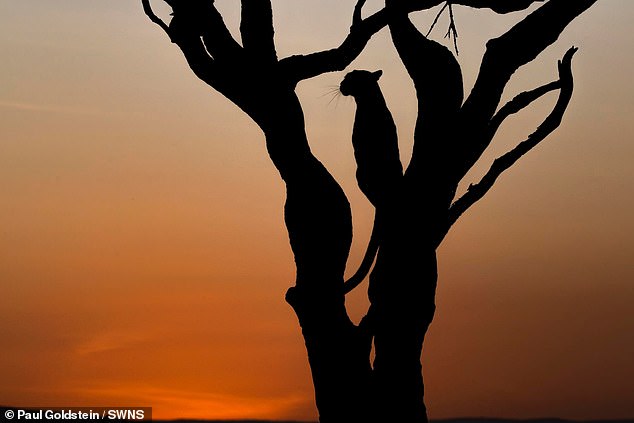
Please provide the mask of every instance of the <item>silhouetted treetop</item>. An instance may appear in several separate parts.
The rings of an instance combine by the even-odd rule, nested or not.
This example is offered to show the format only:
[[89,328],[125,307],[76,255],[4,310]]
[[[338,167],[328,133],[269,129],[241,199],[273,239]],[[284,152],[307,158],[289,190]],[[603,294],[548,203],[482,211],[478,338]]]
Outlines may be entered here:
[[[212,0],[163,0],[173,11],[168,24],[154,13],[149,0],[141,0],[146,15],[177,44],[195,75],[242,109],[262,130],[268,153],[286,186],[284,218],[296,267],[295,284],[288,289],[285,300],[292,306],[302,329],[315,389],[315,397],[321,423],[427,423],[421,364],[423,341],[436,311],[435,296],[438,277],[436,250],[458,218],[489,192],[500,176],[559,127],[573,93],[572,59],[578,49],[570,47],[558,64],[558,78],[514,97],[501,106],[502,95],[514,73],[552,45],[574,19],[598,0],[385,0],[385,7],[365,17],[363,11],[367,0],[357,0],[350,14],[351,28],[338,46],[313,53],[277,57],[271,0],[241,0],[240,41],[233,37]],[[401,164],[397,128],[379,84],[380,72],[352,71],[343,79],[339,93],[355,97],[356,111],[352,139],[358,186],[376,209],[375,225],[360,269],[346,282],[345,276],[353,235],[352,212],[348,198],[336,180],[310,149],[302,105],[295,88],[300,81],[347,68],[363,51],[374,34],[387,27],[399,57],[416,91],[417,113],[412,156],[406,169]],[[465,94],[461,66],[452,50],[419,31],[410,19],[410,13],[440,7],[431,29],[445,10],[449,10],[449,36],[457,37],[453,12],[457,6],[488,10],[499,14],[524,11],[516,25],[488,42],[473,89]],[[555,106],[531,135],[494,161],[484,177],[460,196],[455,194],[471,168],[476,164],[506,120],[554,90],[559,92]],[[347,313],[345,294],[359,285],[370,271],[368,294],[370,308],[357,326]]]
[[[246,56],[260,63],[277,63],[277,57],[275,53],[274,32],[270,0],[242,0],[240,30],[242,46],[233,38],[216,8],[213,0],[164,0],[173,10],[171,23],[167,24],[154,13],[149,0],[141,0],[147,16],[162,28],[187,56],[193,69],[201,79],[209,83],[213,81],[212,62],[205,55],[217,60],[230,59],[237,60]],[[370,38],[404,10],[408,12],[427,10],[442,4],[447,0],[407,0],[388,2],[385,8],[363,19],[361,9],[367,0],[359,0],[354,8],[352,24],[348,35],[338,47],[310,54],[290,56],[279,61],[279,72],[287,77],[291,84],[328,72],[343,70],[356,58],[365,47]],[[458,0],[450,3],[481,9],[490,9],[498,13],[507,13],[527,9],[531,4],[544,0]],[[195,36],[202,37],[204,45],[194,40]]]

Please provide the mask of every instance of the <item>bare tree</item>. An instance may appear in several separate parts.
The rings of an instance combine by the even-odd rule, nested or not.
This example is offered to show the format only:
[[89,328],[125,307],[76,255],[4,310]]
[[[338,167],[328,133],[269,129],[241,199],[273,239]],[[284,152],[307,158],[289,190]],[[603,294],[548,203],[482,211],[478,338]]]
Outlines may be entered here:
[[[385,8],[363,19],[361,11],[366,0],[358,0],[352,15],[352,27],[338,48],[278,59],[274,39],[273,14],[270,0],[241,0],[240,43],[231,35],[212,0],[162,0],[171,7],[174,15],[168,25],[153,12],[149,0],[141,0],[147,16],[162,28],[182,52],[195,75],[237,105],[260,126],[265,136],[267,151],[286,186],[285,221],[297,268],[296,284],[287,291],[286,299],[297,314],[307,350],[321,422],[427,422],[421,364],[422,343],[435,311],[435,295],[437,279],[436,249],[459,217],[490,190],[498,177],[558,127],[573,93],[572,59],[576,49],[571,47],[559,63],[558,79],[520,95],[500,107],[502,92],[515,71],[532,60],[556,40],[570,22],[594,4],[596,0],[548,0],[504,34],[489,41],[474,88],[465,100],[460,67],[451,51],[420,33],[409,20],[409,12],[429,10],[444,3],[451,13],[454,5],[490,9],[497,13],[521,11],[544,0],[386,0]],[[412,157],[385,211],[380,235],[375,237],[364,267],[374,264],[370,277],[368,313],[358,326],[353,323],[346,312],[344,273],[352,239],[352,223],[349,203],[339,184],[311,152],[305,129],[303,110],[295,91],[298,82],[326,73],[343,70],[359,55],[373,35],[388,26],[397,51],[415,85],[419,109]],[[496,160],[486,175],[460,198],[456,198],[457,186],[491,143],[502,122],[552,90],[560,93],[554,109],[530,137]],[[371,360],[371,346],[375,346],[375,359]]]

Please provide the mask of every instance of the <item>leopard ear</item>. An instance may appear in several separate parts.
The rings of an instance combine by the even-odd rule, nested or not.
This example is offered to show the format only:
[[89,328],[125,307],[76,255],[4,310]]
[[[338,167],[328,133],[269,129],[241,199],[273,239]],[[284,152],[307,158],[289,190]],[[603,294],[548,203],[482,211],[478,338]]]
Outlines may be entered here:
[[372,73],[372,74],[375,80],[378,81],[381,76],[382,76],[383,72],[382,70],[379,70]]

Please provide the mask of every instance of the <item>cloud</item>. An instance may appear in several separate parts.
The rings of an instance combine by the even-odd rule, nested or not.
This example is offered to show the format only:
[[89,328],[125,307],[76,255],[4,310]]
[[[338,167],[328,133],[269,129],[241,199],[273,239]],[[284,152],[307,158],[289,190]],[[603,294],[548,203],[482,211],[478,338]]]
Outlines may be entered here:
[[81,355],[93,354],[111,351],[126,348],[145,341],[147,339],[137,334],[117,332],[107,332],[105,333],[97,334],[79,345],[76,349],[76,352]]
[[242,396],[217,393],[208,393],[191,390],[181,390],[150,386],[126,386],[119,385],[111,387],[104,386],[90,389],[86,389],[76,393],[86,397],[93,397],[98,398],[102,401],[109,401],[115,403],[133,403],[139,406],[153,406],[153,418],[168,419],[180,418],[193,419],[243,419],[247,418],[268,419],[277,419],[291,417],[303,417],[294,413],[306,410],[307,398],[299,394],[292,394],[284,396],[264,397]]
[[28,103],[0,100],[0,108],[10,109],[29,112],[46,113],[71,114],[78,115],[101,115],[102,113],[95,110],[85,109],[81,108],[56,105],[45,105],[32,103]]

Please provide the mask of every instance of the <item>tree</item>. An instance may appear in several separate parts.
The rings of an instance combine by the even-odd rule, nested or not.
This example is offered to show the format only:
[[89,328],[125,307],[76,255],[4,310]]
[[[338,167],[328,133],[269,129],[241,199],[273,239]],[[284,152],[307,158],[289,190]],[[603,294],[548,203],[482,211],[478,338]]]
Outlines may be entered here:
[[[597,0],[548,0],[500,37],[489,41],[473,91],[465,99],[460,67],[450,50],[420,33],[408,18],[411,12],[428,10],[443,4],[444,0],[386,0],[385,8],[363,19],[364,0],[357,1],[350,31],[339,47],[311,54],[277,58],[274,38],[271,0],[241,0],[240,44],[230,34],[212,0],[163,0],[173,9],[173,17],[168,25],[153,12],[149,0],[141,0],[147,16],[167,33],[182,52],[195,75],[241,108],[263,130],[268,153],[286,186],[285,221],[297,269],[296,284],[287,291],[286,299],[296,312],[306,345],[321,422],[427,422],[420,357],[424,338],[434,315],[437,277],[436,250],[454,223],[490,190],[499,176],[558,127],[573,93],[572,59],[577,49],[571,48],[559,63],[559,79],[521,94],[500,107],[502,92],[515,71],[535,58],[558,38],[567,25]],[[414,84],[419,104],[411,162],[390,195],[389,205],[381,208],[381,228],[368,249],[364,267],[374,266],[370,276],[368,313],[358,326],[353,324],[346,311],[345,296],[351,285],[343,280],[352,239],[352,221],[349,203],[338,183],[311,152],[304,126],[304,112],[294,89],[299,82],[329,72],[344,70],[362,51],[372,36],[387,25],[395,47]],[[555,107],[532,135],[495,161],[480,182],[471,186],[463,196],[456,198],[457,186],[491,143],[502,122],[551,91],[560,92]],[[449,35],[454,34],[453,5],[490,9],[497,13],[521,11],[542,0],[458,0],[445,3],[452,17]],[[372,344],[376,355],[371,362]]]

